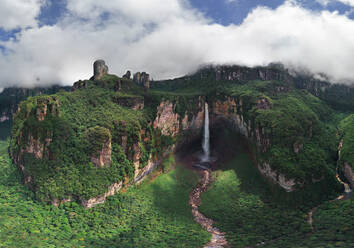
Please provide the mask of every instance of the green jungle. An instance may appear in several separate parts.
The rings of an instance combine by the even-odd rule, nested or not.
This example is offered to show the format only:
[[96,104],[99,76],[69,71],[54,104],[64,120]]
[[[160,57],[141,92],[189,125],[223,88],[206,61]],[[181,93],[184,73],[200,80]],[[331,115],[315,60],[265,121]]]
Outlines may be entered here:
[[[291,76],[284,68],[274,67],[247,68],[236,66],[204,67],[193,74],[180,78],[162,81],[144,80],[140,73],[132,79],[127,74],[122,77],[106,74],[74,83],[72,90],[62,89],[21,100],[11,123],[11,137],[0,142],[0,247],[208,247],[295,247],[354,247],[354,202],[350,190],[354,183],[354,90],[332,85],[304,77]],[[200,190],[198,212],[212,221],[210,225],[204,220],[198,221],[192,203],[192,190]],[[206,164],[199,159],[210,126],[210,156]],[[206,191],[202,186],[205,171],[210,172],[210,182],[206,181]],[[212,226],[213,230],[206,228],[201,222]],[[227,245],[216,246],[223,239]]]

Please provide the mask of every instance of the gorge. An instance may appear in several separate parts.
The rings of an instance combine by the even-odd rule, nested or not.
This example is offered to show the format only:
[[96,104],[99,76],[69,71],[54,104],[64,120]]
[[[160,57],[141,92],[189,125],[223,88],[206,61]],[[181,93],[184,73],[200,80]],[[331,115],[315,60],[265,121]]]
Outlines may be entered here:
[[[139,186],[143,187],[154,173],[169,174],[167,163],[180,152],[184,156],[195,150],[203,150],[200,164],[208,165],[196,174],[202,176],[198,185],[192,186],[189,200],[194,218],[213,235],[214,244],[256,243],[280,238],[276,236],[252,238],[249,242],[232,236],[236,227],[223,226],[219,213],[235,207],[225,207],[229,204],[237,205],[233,196],[239,194],[244,197],[243,193],[230,193],[244,185],[234,185],[239,179],[227,180],[248,170],[251,176],[241,177],[260,191],[261,199],[250,208],[252,212],[264,205],[264,214],[270,214],[269,204],[280,213],[284,213],[283,219],[293,223],[294,228],[306,229],[304,225],[307,221],[302,212],[287,216],[281,206],[273,206],[274,197],[280,197],[286,204],[302,209],[306,213],[312,208],[337,196],[344,186],[336,180],[336,174],[345,181],[352,185],[353,115],[349,107],[334,101],[333,95],[329,93],[336,87],[314,79],[291,75],[283,68],[276,66],[253,68],[234,66],[205,67],[193,74],[177,79],[161,81],[150,81],[147,72],[136,74],[131,80],[131,73],[126,73],[122,78],[108,74],[108,68],[102,60],[94,65],[95,75],[89,80],[75,82],[70,93],[62,91],[50,96],[44,95],[29,98],[20,104],[14,118],[10,147],[10,157],[21,173],[26,186],[34,192],[36,200],[60,207],[77,203],[94,211],[110,203],[110,198],[119,197]],[[221,206],[214,206],[209,196],[222,197],[223,191],[230,200],[217,201]],[[244,162],[227,165],[238,158]],[[350,95],[352,91],[350,87],[345,91]],[[286,231],[282,237],[291,234]],[[327,95],[333,96],[329,101]],[[230,186],[222,184],[227,181]],[[224,209],[216,211],[220,207]]]

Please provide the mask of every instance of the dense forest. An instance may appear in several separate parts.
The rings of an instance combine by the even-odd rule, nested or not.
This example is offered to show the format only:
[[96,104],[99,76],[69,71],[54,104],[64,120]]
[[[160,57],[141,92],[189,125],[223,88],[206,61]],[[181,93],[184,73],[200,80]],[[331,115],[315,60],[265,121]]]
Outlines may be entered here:
[[200,179],[200,173],[183,160],[200,149],[206,102],[210,107],[211,149],[217,160],[212,166],[212,184],[202,196],[201,212],[215,221],[215,225],[224,233],[231,247],[352,247],[354,243],[354,203],[349,196],[335,200],[344,190],[343,184],[337,180],[336,175],[347,183],[351,183],[348,173],[354,164],[354,119],[352,102],[342,103],[343,99],[351,99],[354,90],[346,86],[335,86],[303,77],[292,77],[284,68],[274,67],[247,68],[235,66],[203,68],[194,74],[172,80],[153,82],[149,85],[138,83],[127,76],[121,77],[108,74],[99,78],[75,82],[71,92],[63,90],[51,95],[33,96],[20,103],[12,127],[11,140],[1,143],[1,212],[7,213],[0,217],[0,223],[7,228],[0,232],[0,246],[8,247],[201,247],[210,241],[210,234],[194,221],[190,209],[188,196]]

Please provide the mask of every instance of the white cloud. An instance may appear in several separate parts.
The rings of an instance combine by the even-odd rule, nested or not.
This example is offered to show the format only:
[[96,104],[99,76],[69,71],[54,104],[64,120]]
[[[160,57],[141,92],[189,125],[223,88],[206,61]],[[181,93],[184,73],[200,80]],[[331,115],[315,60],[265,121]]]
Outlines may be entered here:
[[326,6],[327,5],[334,2],[340,2],[349,6],[350,6],[354,7],[354,0],[315,0],[321,4]]
[[38,15],[40,11],[41,4],[45,2],[44,0],[1,0],[0,13],[0,27],[8,31],[14,29],[19,28],[23,28],[35,26],[37,24],[35,19]]
[[89,78],[92,73],[92,64],[95,59],[102,58],[106,60],[111,72],[121,75],[128,69],[135,71],[147,71],[155,78],[168,78],[183,75],[197,68],[200,64],[211,63],[236,63],[250,66],[267,64],[276,61],[280,61],[291,67],[305,68],[314,73],[325,72],[335,80],[354,79],[354,36],[349,35],[354,29],[354,21],[337,13],[323,12],[311,12],[292,2],[287,2],[275,10],[259,7],[252,11],[241,25],[224,26],[213,23],[191,8],[187,2],[175,0],[118,0],[112,1],[68,0],[69,13],[55,26],[36,27],[28,30],[22,30],[17,41],[0,42],[10,52],[5,56],[0,56],[0,87],[17,84],[29,86],[38,83],[57,83],[72,84],[75,80]]

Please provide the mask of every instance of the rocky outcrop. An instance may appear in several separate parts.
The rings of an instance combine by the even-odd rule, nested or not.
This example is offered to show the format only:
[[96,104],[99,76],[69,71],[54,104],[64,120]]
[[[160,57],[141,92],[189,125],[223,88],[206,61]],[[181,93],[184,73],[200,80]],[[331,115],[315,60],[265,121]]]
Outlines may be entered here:
[[140,110],[144,109],[144,99],[141,97],[118,97],[113,99],[114,102],[122,106],[130,108],[134,110]]
[[91,162],[97,167],[101,167],[110,166],[111,164],[111,155],[112,153],[111,140],[107,140],[104,144],[102,150],[96,155],[91,155]]
[[103,127],[97,126],[89,129],[87,134],[87,138],[86,138],[91,147],[91,149],[92,153],[90,158],[92,163],[97,167],[101,168],[107,166],[111,166],[112,144],[111,146],[112,139],[110,131]]
[[48,148],[52,140],[51,136],[53,136],[51,134],[47,135],[47,137],[44,142],[41,142],[41,141],[40,137],[36,138],[33,137],[32,134],[29,134],[29,136],[27,140],[27,142],[24,152],[22,149],[22,153],[25,152],[31,154],[33,154],[35,158],[40,159],[42,159],[43,158],[45,153],[48,152]]
[[49,109],[49,113],[53,116],[60,116],[60,108],[59,99],[56,97],[46,97],[44,98],[39,98],[37,101],[37,103],[36,116],[39,121],[44,121]]
[[78,81],[73,84],[72,91],[78,90],[81,89],[86,89],[88,87],[89,83],[89,81],[87,80],[81,81],[83,80],[80,80]]
[[288,72],[281,66],[256,67],[252,68],[240,66],[215,66],[207,67],[203,68],[195,74],[202,79],[213,79],[217,81],[241,81],[262,80],[267,81],[274,80],[278,80],[286,82],[291,82],[292,78]]
[[162,101],[158,107],[157,110],[157,116],[153,124],[154,129],[160,129],[162,134],[163,135],[175,137],[179,133],[180,129],[179,116],[178,114],[174,112],[175,106],[173,103],[168,100],[166,101]]
[[153,125],[154,129],[158,129],[161,130],[162,135],[175,137],[183,131],[192,130],[199,130],[203,127],[204,117],[204,104],[205,100],[201,97],[198,97],[196,109],[194,113],[189,113],[187,109],[183,116],[181,116],[175,111],[177,103],[173,103],[168,100],[163,100],[157,108],[157,116],[154,121]]
[[86,200],[81,200],[82,207],[83,206],[87,208],[91,208],[99,204],[101,204],[105,202],[106,198],[115,194],[119,192],[121,189],[123,185],[123,182],[118,182],[120,183],[115,183],[113,184],[109,187],[107,192],[102,195]]
[[53,199],[51,202],[52,205],[57,206],[58,206],[67,202],[71,202],[73,201],[73,197],[71,195],[67,198],[62,200],[57,199]]
[[126,72],[127,73],[123,75],[123,78],[128,79],[130,80],[131,78],[131,73],[129,70]]
[[284,175],[273,170],[272,169],[269,164],[265,163],[263,163],[258,165],[258,168],[261,173],[272,180],[273,181],[278,183],[279,185],[280,186],[288,192],[291,192],[295,190],[296,183],[294,179],[287,179]]
[[138,72],[134,74],[133,78],[133,82],[146,88],[147,89],[151,88],[150,87],[150,78],[149,74],[148,74],[145,72]]
[[242,109],[242,101],[236,102],[236,100],[228,96],[225,100],[217,100],[212,103],[211,112],[210,110],[211,118],[211,123],[217,122],[220,118],[229,123],[230,123],[234,130],[240,133],[246,137],[249,138],[252,136],[250,122],[246,122],[242,114],[243,110]]
[[344,164],[344,168],[343,169],[344,175],[350,184],[352,189],[354,189],[354,175],[351,165],[349,163],[345,162]]
[[93,80],[99,80],[103,78],[104,76],[108,74],[108,66],[106,65],[104,60],[97,60],[96,62],[95,60],[93,67],[94,71]]
[[[23,166],[21,162],[23,157],[25,153],[31,154],[37,159],[44,159],[42,158],[50,159],[49,147],[52,141],[53,136],[53,132],[50,130],[29,130],[25,133],[21,131],[18,136],[16,142],[19,147],[18,153],[12,155],[16,163]],[[44,96],[36,99],[34,103],[36,105],[35,114],[36,119],[40,122],[45,121],[46,117],[49,114],[56,117],[60,116],[60,105],[59,101],[57,97],[49,96]],[[18,112],[22,111],[27,118],[31,113],[30,109],[23,108],[22,110],[20,105],[18,108]],[[22,170],[24,172],[24,166]]]

